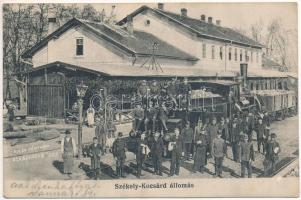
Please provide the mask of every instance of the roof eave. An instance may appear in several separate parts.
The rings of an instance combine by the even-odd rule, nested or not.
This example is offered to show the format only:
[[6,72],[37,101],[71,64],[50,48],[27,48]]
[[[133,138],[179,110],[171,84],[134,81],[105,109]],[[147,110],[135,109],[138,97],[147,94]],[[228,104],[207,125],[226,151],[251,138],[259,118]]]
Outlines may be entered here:
[[[162,58],[174,59],[181,60],[192,61],[196,61],[200,60],[198,58],[190,57],[179,57],[175,56],[161,55],[154,55],[155,57]],[[134,55],[137,55],[139,57],[148,57],[153,55],[151,54],[141,53],[137,53]]]

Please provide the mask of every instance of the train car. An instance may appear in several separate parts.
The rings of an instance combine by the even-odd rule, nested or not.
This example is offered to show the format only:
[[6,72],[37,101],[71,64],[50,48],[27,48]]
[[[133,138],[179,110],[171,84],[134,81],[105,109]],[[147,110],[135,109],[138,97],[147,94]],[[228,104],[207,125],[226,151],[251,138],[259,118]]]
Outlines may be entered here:
[[264,110],[268,112],[272,117],[274,120],[279,118],[283,119],[296,113],[296,96],[294,91],[280,90],[259,90],[257,91],[252,91],[253,94],[257,96],[261,103]]

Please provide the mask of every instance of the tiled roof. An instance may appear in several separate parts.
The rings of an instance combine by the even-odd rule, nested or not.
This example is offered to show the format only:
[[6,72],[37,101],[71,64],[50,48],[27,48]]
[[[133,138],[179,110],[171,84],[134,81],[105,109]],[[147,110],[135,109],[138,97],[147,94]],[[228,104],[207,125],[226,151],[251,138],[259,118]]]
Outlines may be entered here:
[[100,23],[73,18],[67,22],[65,24],[49,35],[40,42],[34,45],[33,47],[22,54],[22,58],[26,58],[30,57],[48,43],[50,39],[59,37],[61,34],[73,27],[79,25],[86,29],[86,30],[91,31],[101,38],[109,42],[114,46],[120,49],[130,56],[136,55],[137,56],[152,56],[152,47],[155,41],[159,47],[155,52],[155,56],[176,59],[196,61],[199,59],[192,56],[172,46],[150,34],[140,31],[134,31],[133,34],[130,34],[119,26]]
[[[184,17],[178,14],[158,9],[153,9],[147,6],[142,6],[131,14],[129,14],[133,17],[147,9],[161,16],[166,17],[172,20],[178,24],[183,26],[187,29],[193,32],[198,34],[201,37],[207,37],[211,39],[220,40],[224,40],[228,42],[238,43],[238,44],[256,47],[262,48],[264,46],[257,42],[247,37],[232,29],[225,27],[220,26],[196,19],[188,17]],[[126,22],[127,18],[125,18],[118,22],[119,26],[120,25]]]
[[198,58],[192,56],[169,44],[149,33],[141,31],[133,31],[133,34],[129,34],[126,30],[118,26],[114,26],[101,23],[97,23],[86,21],[80,20],[84,23],[96,29],[100,32],[110,37],[115,40],[119,43],[127,47],[134,52],[138,54],[145,55],[152,55],[152,48],[154,43],[157,43],[157,49],[154,54],[157,56],[167,57],[174,58],[192,60],[196,61]]

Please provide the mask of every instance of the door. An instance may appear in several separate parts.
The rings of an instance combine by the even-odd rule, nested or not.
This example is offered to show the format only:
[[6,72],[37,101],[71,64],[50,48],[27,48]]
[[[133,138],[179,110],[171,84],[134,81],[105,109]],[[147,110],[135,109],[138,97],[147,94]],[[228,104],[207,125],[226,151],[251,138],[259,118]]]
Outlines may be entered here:
[[64,118],[65,112],[64,107],[65,109],[65,91],[63,86],[61,85],[28,85],[28,115],[35,116],[39,116],[53,118]]

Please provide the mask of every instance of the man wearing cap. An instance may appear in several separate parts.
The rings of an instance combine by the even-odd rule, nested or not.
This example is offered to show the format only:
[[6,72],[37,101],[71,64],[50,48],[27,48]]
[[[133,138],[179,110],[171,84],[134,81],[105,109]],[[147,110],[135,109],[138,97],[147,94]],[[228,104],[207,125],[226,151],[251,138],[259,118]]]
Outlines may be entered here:
[[147,85],[147,84],[146,80],[142,80],[142,82],[140,86],[139,86],[137,91],[138,95],[142,97],[146,97],[147,93],[147,92],[149,88]]
[[231,129],[230,134],[230,142],[232,147],[233,159],[235,162],[239,162],[240,158],[239,157],[239,149],[240,137],[240,133],[237,123],[237,118],[234,118]]
[[140,139],[138,139],[137,146],[138,147],[136,156],[137,164],[137,177],[140,178],[142,169],[147,156],[150,151],[150,150],[147,143],[146,136],[145,132],[144,132],[140,135]]
[[260,152],[261,150],[261,146],[263,146],[263,152],[262,152],[264,155],[265,149],[264,140],[265,124],[264,126],[263,121],[260,117],[258,120],[257,129],[256,127],[257,136],[257,140],[258,152]]
[[180,132],[179,128],[176,128],[174,131],[175,135],[172,138],[168,145],[168,150],[171,151],[171,160],[170,171],[170,175],[168,176],[179,175],[180,170],[180,166],[181,158],[183,151],[183,139],[181,134],[180,136]]
[[190,122],[188,121],[185,126],[185,127],[182,131],[183,138],[184,152],[185,158],[186,160],[190,160],[190,157],[192,145],[194,134],[193,130],[190,126]]
[[177,104],[176,98],[178,89],[176,83],[176,79],[174,78],[169,84],[167,89],[167,93],[172,100],[176,108]]
[[73,171],[74,163],[74,158],[76,154],[77,150],[75,141],[74,140],[71,136],[70,134],[71,134],[70,130],[66,130],[65,133],[65,137],[62,139],[61,144],[61,149],[64,165],[64,174],[67,174],[71,179],[71,175]]
[[112,152],[114,157],[116,161],[116,173],[118,177],[125,177],[123,171],[125,161],[126,157],[126,153],[125,155],[126,149],[126,144],[124,140],[122,140],[123,133],[119,131],[117,139],[113,142]]
[[209,133],[208,131],[209,143],[210,157],[212,157],[212,149],[213,141],[217,136],[219,128],[219,126],[218,125],[215,117],[213,117],[212,122],[209,126]]
[[252,167],[251,162],[254,161],[254,152],[253,145],[251,141],[249,141],[249,138],[247,134],[243,135],[244,140],[243,141],[240,146],[241,158],[241,177],[245,178],[245,169],[247,169],[248,173],[248,178],[252,178]]
[[89,155],[91,159],[91,171],[92,169],[94,179],[97,180],[99,176],[100,170],[100,159],[102,151],[101,150],[101,146],[98,142],[98,141],[97,137],[94,137],[93,140],[93,144],[90,145],[89,154]]
[[275,133],[272,133],[271,136],[271,140],[267,142],[267,147],[264,164],[264,172],[265,176],[271,175],[274,173],[275,169],[275,163],[277,162],[278,158],[278,156],[281,150],[280,151],[280,146],[278,142],[276,141],[276,137],[277,137]]
[[154,107],[153,103],[150,103],[149,108],[148,107],[145,113],[145,118],[144,123],[145,127],[145,131],[149,131],[152,132],[156,131],[156,126],[158,113],[158,109],[155,107]]
[[221,131],[218,131],[217,137],[213,140],[212,151],[213,157],[214,155],[215,165],[215,177],[218,176],[221,178],[222,178],[222,171],[223,163],[223,159],[226,153],[227,147],[226,143],[221,137]]
[[223,131],[222,132],[222,137],[221,135],[222,139],[224,139],[226,142],[229,138],[229,130],[228,126],[225,122],[225,120],[222,116],[221,121],[219,125],[219,130]]
[[153,97],[154,95],[154,98],[157,98],[157,95],[159,95],[160,89],[159,85],[158,85],[156,80],[153,80],[152,85],[150,87],[150,92]]
[[140,130],[144,117],[144,110],[139,103],[138,105],[137,103],[136,107],[133,112],[134,121],[133,128],[134,126],[134,130]]
[[164,148],[163,140],[162,139],[159,132],[156,132],[150,142],[151,152],[153,160],[154,169],[154,173],[158,175],[163,176],[162,171],[162,155]]
[[203,127],[201,130],[196,132],[195,139],[195,144],[194,142],[195,147],[194,164],[194,172],[199,171],[202,173],[204,172],[204,168],[207,164],[207,136],[206,131]]
[[263,148],[265,151],[266,152],[268,142],[270,138],[270,125],[266,125],[263,136],[263,144],[264,148]]

